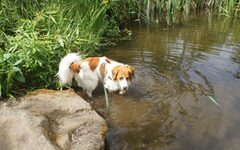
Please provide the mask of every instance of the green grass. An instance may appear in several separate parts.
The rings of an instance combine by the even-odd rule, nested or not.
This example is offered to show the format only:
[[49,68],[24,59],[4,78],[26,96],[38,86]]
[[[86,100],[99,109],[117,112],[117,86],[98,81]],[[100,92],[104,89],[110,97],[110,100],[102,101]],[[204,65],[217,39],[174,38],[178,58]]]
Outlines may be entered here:
[[[95,0],[95,1],[86,0],[82,1],[73,0],[65,1],[52,1],[10,0],[3,0],[0,5],[0,66],[0,97],[12,96],[10,94],[15,94],[19,89],[28,87],[35,88],[51,88],[56,87],[57,81],[54,76],[57,72],[59,61],[66,53],[74,51],[80,52],[86,55],[91,55],[103,45],[107,44],[106,39],[103,35],[107,33],[106,29],[112,29],[111,24],[107,23],[106,16],[107,4],[103,4],[102,1]],[[109,33],[113,36],[114,33]]]

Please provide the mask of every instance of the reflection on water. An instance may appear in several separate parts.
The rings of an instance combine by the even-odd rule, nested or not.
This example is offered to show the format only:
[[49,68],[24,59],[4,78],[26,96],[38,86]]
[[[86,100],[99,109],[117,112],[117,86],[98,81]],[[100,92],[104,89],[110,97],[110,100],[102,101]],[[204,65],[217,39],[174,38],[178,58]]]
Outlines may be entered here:
[[[169,27],[161,26],[153,28],[137,25],[131,28],[134,34],[133,40],[120,43],[118,47],[108,49],[104,54],[118,61],[130,64],[136,68],[136,80],[126,96],[110,95],[110,109],[107,113],[106,118],[109,125],[109,130],[107,134],[107,139],[108,149],[120,150],[125,149],[189,149],[214,149],[218,150],[225,149],[239,149],[240,145],[240,133],[239,129],[240,119],[240,72],[240,45],[237,41],[233,42],[235,31],[239,27],[240,21],[225,20],[222,18],[211,18],[202,14],[189,19],[189,21],[180,23]],[[104,97],[102,93],[93,98],[93,103],[96,109],[100,112],[104,112]],[[217,104],[212,101],[215,100]]]

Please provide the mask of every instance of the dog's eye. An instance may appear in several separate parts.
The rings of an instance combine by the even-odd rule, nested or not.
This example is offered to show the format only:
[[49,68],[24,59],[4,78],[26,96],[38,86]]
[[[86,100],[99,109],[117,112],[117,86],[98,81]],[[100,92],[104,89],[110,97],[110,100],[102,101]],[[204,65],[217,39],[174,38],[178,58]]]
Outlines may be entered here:
[[121,80],[123,80],[123,77],[118,78]]
[[126,77],[126,80],[129,80],[129,77]]

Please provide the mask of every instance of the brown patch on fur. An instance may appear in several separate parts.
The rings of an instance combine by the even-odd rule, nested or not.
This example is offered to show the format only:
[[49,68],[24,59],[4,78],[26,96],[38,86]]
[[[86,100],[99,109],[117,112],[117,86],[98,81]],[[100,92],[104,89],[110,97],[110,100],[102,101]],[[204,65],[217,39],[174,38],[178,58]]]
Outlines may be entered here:
[[112,76],[113,80],[122,80],[124,78],[127,80],[131,81],[134,77],[135,76],[134,73],[134,68],[130,66],[126,65],[119,65],[121,66],[117,66],[112,69]]
[[89,61],[89,66],[92,71],[94,71],[96,68],[99,62],[99,59],[101,58],[97,57],[90,57],[85,60],[88,61]]
[[75,63],[71,64],[69,67],[71,71],[72,70],[74,72],[79,73],[80,71],[80,65],[78,64],[73,64]]

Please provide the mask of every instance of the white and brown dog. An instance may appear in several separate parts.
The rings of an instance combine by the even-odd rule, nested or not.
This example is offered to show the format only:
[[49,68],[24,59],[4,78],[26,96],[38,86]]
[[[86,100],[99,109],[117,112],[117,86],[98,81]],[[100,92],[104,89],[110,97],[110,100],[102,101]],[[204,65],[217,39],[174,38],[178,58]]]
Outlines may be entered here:
[[105,88],[110,92],[119,91],[119,94],[125,94],[132,81],[134,77],[134,68],[128,65],[123,64],[115,61],[106,57],[90,57],[83,60],[82,61],[81,56],[76,53],[69,53],[62,59],[59,65],[59,70],[57,74],[58,78],[59,76],[61,86],[65,84],[70,84],[70,86],[72,82],[72,78],[74,77],[78,84],[78,86],[82,87],[86,92],[89,97],[92,97],[92,93],[96,88],[99,82],[102,82],[104,87]]

